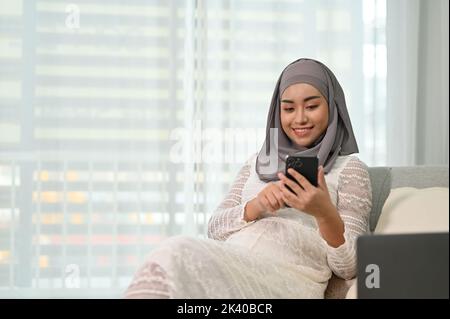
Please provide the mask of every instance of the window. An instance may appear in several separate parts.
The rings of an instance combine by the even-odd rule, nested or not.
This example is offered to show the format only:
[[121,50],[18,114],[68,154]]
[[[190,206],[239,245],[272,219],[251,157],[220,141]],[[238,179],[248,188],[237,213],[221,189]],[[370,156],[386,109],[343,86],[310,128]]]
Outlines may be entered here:
[[383,1],[302,1],[298,0],[190,1],[76,1],[70,4],[59,1],[1,1],[0,5],[0,223],[0,293],[4,296],[62,296],[119,297],[147,253],[164,238],[181,233],[205,237],[208,219],[221,200],[242,163],[253,153],[259,150],[264,137],[266,116],[275,83],[284,66],[299,57],[312,57],[323,61],[333,69],[343,85],[358,141],[361,146],[361,158],[371,165],[381,160],[372,156],[386,146],[374,137],[380,120],[371,116],[384,96],[385,77],[376,73],[385,55]]

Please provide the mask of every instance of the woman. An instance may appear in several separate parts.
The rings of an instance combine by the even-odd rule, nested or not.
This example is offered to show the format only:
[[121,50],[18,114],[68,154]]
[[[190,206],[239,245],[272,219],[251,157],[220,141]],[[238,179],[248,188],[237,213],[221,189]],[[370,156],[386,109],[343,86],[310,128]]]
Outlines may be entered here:
[[[369,214],[371,207],[371,190],[367,166],[356,157],[348,155],[358,152],[342,89],[333,73],[322,63],[309,59],[300,59],[288,65],[282,73],[275,88],[268,116],[266,139],[261,151],[250,158],[241,169],[230,191],[211,218],[208,225],[208,240],[180,236],[172,237],[153,251],[146,262],[137,273],[125,296],[131,298],[323,298],[328,281],[333,273],[342,278],[349,279],[356,275],[356,238],[367,231]],[[301,174],[290,172],[300,185],[286,178],[284,174],[286,155],[317,156],[319,160],[318,187],[313,187]],[[289,192],[287,185],[295,192]]]

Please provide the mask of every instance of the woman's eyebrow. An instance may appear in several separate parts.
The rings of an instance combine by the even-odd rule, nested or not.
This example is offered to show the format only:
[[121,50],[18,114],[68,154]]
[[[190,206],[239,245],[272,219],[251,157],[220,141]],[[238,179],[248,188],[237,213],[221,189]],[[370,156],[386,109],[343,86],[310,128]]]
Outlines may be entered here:
[[[306,97],[303,101],[304,102],[306,102],[313,99],[320,98],[320,96],[308,96],[310,97]],[[282,99],[284,100],[281,100],[281,102],[286,103],[292,103],[293,105],[294,101],[286,99]]]
[[306,98],[305,97],[304,102],[306,102],[313,99],[320,98],[320,96],[311,96]]

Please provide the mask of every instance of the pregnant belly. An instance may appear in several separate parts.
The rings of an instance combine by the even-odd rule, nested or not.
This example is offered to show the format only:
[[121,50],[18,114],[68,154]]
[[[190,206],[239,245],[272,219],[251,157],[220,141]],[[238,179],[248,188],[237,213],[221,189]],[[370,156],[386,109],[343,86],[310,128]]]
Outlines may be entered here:
[[278,217],[266,217],[230,236],[227,241],[232,244],[243,246],[250,250],[251,252],[264,255],[281,262],[310,267],[317,269],[327,268],[326,252],[326,248],[316,228],[309,227],[295,221]]

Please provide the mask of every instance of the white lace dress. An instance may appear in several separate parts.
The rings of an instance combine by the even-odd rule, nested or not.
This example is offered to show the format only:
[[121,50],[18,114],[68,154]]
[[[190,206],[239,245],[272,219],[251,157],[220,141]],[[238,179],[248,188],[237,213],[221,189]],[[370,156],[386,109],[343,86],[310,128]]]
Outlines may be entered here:
[[314,218],[307,214],[292,208],[279,209],[275,215],[267,214],[255,221],[247,222],[243,220],[244,206],[265,187],[266,183],[261,181],[255,171],[256,153],[243,166],[230,190],[209,221],[208,228],[208,239],[200,239],[183,236],[175,236],[166,240],[150,254],[146,262],[137,272],[125,294],[126,298],[322,298],[333,271],[339,278],[350,279],[356,275],[356,237],[368,231],[368,222],[371,205],[371,190],[367,166],[355,156],[339,156],[332,169],[325,177],[331,197],[345,225],[345,243],[336,248],[331,247],[321,236]]

